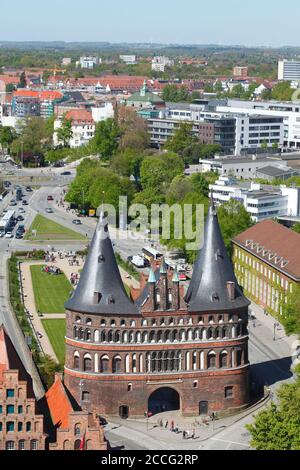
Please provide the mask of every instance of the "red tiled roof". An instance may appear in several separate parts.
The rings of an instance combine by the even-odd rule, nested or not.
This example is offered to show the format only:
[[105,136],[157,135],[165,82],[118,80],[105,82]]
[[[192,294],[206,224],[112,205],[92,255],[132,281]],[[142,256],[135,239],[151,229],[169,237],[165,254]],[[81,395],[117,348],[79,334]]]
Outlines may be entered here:
[[295,279],[300,281],[300,234],[297,233],[271,220],[267,220],[257,224],[234,238],[234,242],[241,246],[254,255],[265,261],[276,269],[285,273]]
[[93,122],[92,114],[88,111],[84,109],[73,109],[66,113],[66,119],[74,121],[78,121]]
[[19,77],[14,76],[0,75],[0,81],[4,82],[6,85],[11,84],[17,85],[19,82]]
[[63,384],[60,378],[57,375],[55,382],[51,387],[46,393],[45,396],[50,412],[52,421],[54,426],[60,428],[64,429],[68,428],[69,422],[69,417],[70,413],[74,411],[65,389]]
[[53,101],[57,99],[61,99],[63,96],[60,92],[56,91],[36,91],[24,89],[19,89],[21,90],[16,90],[13,95],[15,96],[26,97],[38,98],[41,100],[48,100]]

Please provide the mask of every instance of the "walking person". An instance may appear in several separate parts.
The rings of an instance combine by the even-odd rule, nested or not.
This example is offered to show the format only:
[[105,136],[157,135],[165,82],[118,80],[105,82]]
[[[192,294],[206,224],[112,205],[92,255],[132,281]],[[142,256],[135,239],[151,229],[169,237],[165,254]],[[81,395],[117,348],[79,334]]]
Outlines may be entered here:
[[186,432],[184,429],[183,434],[183,439],[186,439]]
[[165,430],[166,429],[168,428],[168,424],[169,424],[167,419],[165,426]]

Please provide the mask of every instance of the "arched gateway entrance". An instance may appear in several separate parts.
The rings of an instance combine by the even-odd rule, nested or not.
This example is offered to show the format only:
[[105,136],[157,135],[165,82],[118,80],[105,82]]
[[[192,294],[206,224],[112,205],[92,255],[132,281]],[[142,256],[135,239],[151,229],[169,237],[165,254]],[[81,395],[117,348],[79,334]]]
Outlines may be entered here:
[[148,402],[148,411],[154,414],[169,411],[180,410],[180,397],[179,393],[175,390],[171,388],[166,387],[164,388],[160,388],[153,392],[150,396]]

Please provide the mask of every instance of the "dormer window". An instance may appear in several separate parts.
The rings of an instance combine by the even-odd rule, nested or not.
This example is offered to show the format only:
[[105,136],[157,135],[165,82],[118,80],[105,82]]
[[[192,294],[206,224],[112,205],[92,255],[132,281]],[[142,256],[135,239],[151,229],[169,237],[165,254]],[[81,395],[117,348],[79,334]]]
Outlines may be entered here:
[[219,297],[218,292],[217,294],[216,292],[212,294],[212,301],[214,302],[218,302],[220,300]]
[[98,263],[103,263],[105,260],[105,258],[103,254],[100,254],[98,258]]
[[97,292],[94,292],[93,298],[93,302],[95,306],[96,305],[100,303],[102,297],[101,293]]
[[108,296],[107,300],[108,304],[115,304],[115,300],[113,296],[111,295],[109,296]]

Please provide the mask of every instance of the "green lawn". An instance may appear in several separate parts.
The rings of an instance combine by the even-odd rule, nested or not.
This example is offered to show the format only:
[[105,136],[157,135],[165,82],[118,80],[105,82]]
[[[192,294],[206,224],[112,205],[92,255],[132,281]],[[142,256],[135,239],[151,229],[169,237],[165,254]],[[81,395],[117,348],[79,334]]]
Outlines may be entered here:
[[[35,218],[25,238],[28,240],[84,240],[86,239],[83,235],[53,221],[39,214]],[[32,233],[33,229],[37,231],[36,237]]]
[[46,333],[50,341],[54,351],[59,361],[59,363],[63,365],[65,360],[65,341],[66,327],[66,323],[64,319],[56,319],[52,320],[41,320]]
[[64,304],[69,297],[73,289],[65,274],[55,275],[44,273],[42,271],[42,265],[32,265],[30,268],[33,288],[34,292],[36,308],[38,310],[42,313],[47,313],[52,314],[65,312]]

